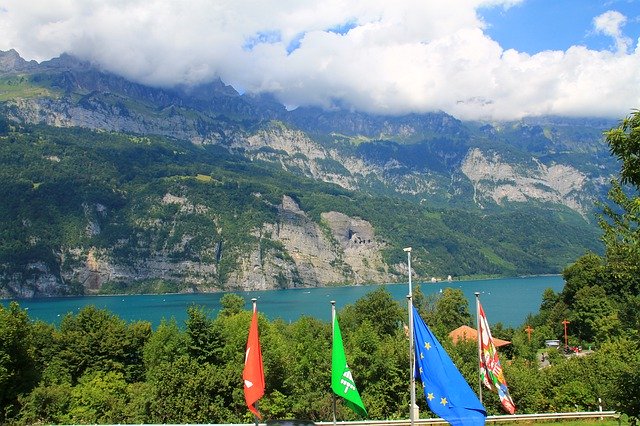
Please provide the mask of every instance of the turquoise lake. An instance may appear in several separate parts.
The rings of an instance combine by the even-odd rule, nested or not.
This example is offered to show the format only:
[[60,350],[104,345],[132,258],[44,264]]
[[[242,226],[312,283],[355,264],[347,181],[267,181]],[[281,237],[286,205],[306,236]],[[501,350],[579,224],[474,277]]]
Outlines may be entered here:
[[[57,325],[66,313],[74,313],[88,305],[106,309],[127,321],[143,320],[151,322],[155,328],[163,319],[175,318],[180,326],[187,319],[187,308],[192,305],[202,306],[214,317],[220,309],[220,299],[225,293],[199,293],[193,294],[107,296],[90,296],[17,300],[21,307],[27,310],[31,320],[40,320]],[[564,282],[561,276],[537,276],[531,277],[427,283],[412,283],[419,286],[425,295],[436,293],[447,287],[460,288],[469,301],[470,311],[475,317],[474,292],[480,292],[480,299],[490,324],[501,322],[506,326],[516,327],[522,325],[529,314],[538,312],[544,290],[550,288],[557,292],[562,290]],[[280,318],[288,322],[296,320],[305,314],[329,322],[331,315],[331,301],[335,299],[337,309],[353,303],[381,285],[357,286],[260,291],[233,292],[245,298],[247,310],[251,308],[251,299],[256,297],[258,310],[271,319]],[[383,285],[395,300],[405,304],[408,287],[407,283]],[[8,305],[11,300],[1,300],[2,305]]]

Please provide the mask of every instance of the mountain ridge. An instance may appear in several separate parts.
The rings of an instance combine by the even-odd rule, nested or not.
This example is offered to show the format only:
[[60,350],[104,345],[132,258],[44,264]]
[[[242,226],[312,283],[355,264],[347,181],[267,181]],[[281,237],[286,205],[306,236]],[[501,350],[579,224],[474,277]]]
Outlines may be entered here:
[[[615,162],[609,155],[601,133],[612,121],[553,117],[527,118],[517,122],[467,123],[441,112],[393,117],[305,107],[289,111],[268,95],[241,94],[219,80],[196,87],[151,88],[105,72],[67,55],[40,64],[25,61],[14,51],[0,52],[0,114],[6,117],[7,137],[27,138],[28,132],[41,132],[45,139],[54,137],[40,124],[66,129],[72,139],[77,127],[124,134],[115,138],[133,141],[157,135],[170,140],[150,143],[152,148],[183,140],[195,146],[239,159],[249,173],[255,173],[252,163],[284,172],[291,180],[304,179],[334,185],[341,189],[323,189],[327,195],[313,194],[318,199],[345,189],[392,205],[397,197],[419,215],[435,215],[422,210],[471,212],[473,224],[483,217],[518,217],[523,209],[537,212],[528,220],[559,220],[559,216],[576,215],[571,221],[585,235],[596,235],[592,217],[595,200],[601,198],[609,178],[615,171]],[[49,279],[51,289],[66,281],[95,284],[64,291],[98,291],[117,274],[119,280],[155,279],[180,270],[170,280],[188,280],[198,275],[193,269],[201,268],[205,278],[192,280],[193,289],[254,288],[358,282],[356,276],[382,282],[402,279],[404,261],[391,251],[410,242],[411,237],[389,239],[389,222],[371,220],[377,214],[327,207],[321,211],[306,204],[298,191],[292,188],[268,202],[275,216],[248,232],[254,244],[243,260],[223,273],[210,261],[180,266],[181,248],[175,262],[158,259],[157,273],[135,274],[119,267],[114,245],[82,247],[74,260],[85,266],[56,273],[54,268],[67,268],[59,260],[46,263],[48,270],[36,275]],[[459,274],[518,274],[559,272],[558,262],[546,262],[547,267],[518,267],[510,255],[476,247],[487,265],[465,266]],[[189,201],[191,196],[174,189],[154,196],[151,208],[199,211],[215,223],[211,205]],[[460,245],[433,240],[439,260],[417,264],[418,273],[424,277],[449,275],[447,256],[459,259]],[[299,208],[309,222],[281,240],[277,231],[287,229],[275,213],[290,198]],[[381,232],[387,237],[363,239],[374,242],[350,246],[332,221],[354,224],[366,220],[373,236]],[[25,265],[15,280],[4,278],[4,282],[13,282],[11,292],[27,295],[49,292],[32,283],[21,293],[16,287],[23,278]],[[92,213],[83,213],[87,229],[102,229],[88,217],[100,217],[98,204],[83,201]],[[375,250],[367,254],[377,266],[363,264],[349,254],[368,247]],[[565,239],[574,254],[577,248],[598,250],[598,244],[584,240],[578,244]],[[210,241],[199,255],[218,251],[220,241]],[[328,269],[314,261],[322,253],[330,253]],[[314,236],[305,243],[290,240],[292,234]],[[446,227],[447,238],[462,240],[454,229]],[[181,245],[187,247],[194,236],[183,232]],[[118,142],[116,150],[131,151],[130,142]],[[197,172],[191,178],[214,179],[215,175]],[[315,254],[306,250],[314,245],[325,248]],[[34,270],[44,269],[38,262],[30,262]],[[103,229],[82,243],[101,236]],[[525,247],[517,251],[529,259]],[[136,174],[114,163],[127,174]],[[270,247],[266,252],[260,248],[263,243]],[[61,150],[54,142],[50,149]],[[320,269],[322,277],[312,277]],[[100,263],[100,256],[111,261]],[[90,139],[98,134],[83,134]]]

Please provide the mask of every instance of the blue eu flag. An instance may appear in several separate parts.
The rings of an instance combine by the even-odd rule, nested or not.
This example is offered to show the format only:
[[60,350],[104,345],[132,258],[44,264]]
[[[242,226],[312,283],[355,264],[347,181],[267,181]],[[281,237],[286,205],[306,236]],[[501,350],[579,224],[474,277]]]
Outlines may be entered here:
[[412,305],[413,313],[414,336],[416,363],[420,377],[424,387],[424,391],[429,407],[434,413],[454,426],[479,425],[485,425],[486,410],[454,364],[448,355],[419,315],[416,309]]

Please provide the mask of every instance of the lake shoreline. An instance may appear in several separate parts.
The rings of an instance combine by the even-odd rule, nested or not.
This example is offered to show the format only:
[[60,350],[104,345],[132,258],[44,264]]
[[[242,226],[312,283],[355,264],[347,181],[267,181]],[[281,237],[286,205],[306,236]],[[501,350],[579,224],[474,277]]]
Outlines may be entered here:
[[[249,292],[278,291],[288,291],[318,289],[327,288],[331,289],[338,288],[345,288],[375,286],[387,286],[408,285],[408,282],[378,283],[335,285],[313,287],[298,287],[282,289],[266,289],[256,290],[250,289],[228,290],[200,291],[189,291],[158,293],[104,293],[88,294],[66,295],[42,296],[18,298],[6,297],[0,297],[0,302],[10,301],[46,300],[51,299],[67,299],[87,297],[107,297],[130,296],[187,295],[203,295],[210,294],[233,293],[239,294]],[[555,277],[562,276],[562,274],[537,274],[535,275],[521,275],[512,277],[506,276],[491,276],[479,278],[454,278],[450,281],[444,279],[440,279],[436,281],[412,281],[416,285],[421,285],[459,283],[474,281],[479,281],[509,279],[521,279],[541,277]]]
[[[239,294],[245,302],[244,309],[250,309],[252,297],[258,299],[258,310],[269,319],[279,318],[287,322],[295,321],[305,315],[324,321],[331,321],[331,300],[336,301],[336,308],[341,309],[358,301],[377,289],[384,288],[396,302],[406,307],[407,283],[383,284],[267,290],[253,290],[209,293],[81,296],[0,301],[1,305],[6,306],[15,301],[28,312],[29,318],[56,325],[69,313],[76,314],[85,307],[90,306],[106,310],[126,321],[149,321],[154,328],[164,320],[174,319],[181,325],[187,320],[189,306],[201,307],[214,317],[221,309],[220,299],[227,293]],[[536,275],[538,276],[474,280],[466,280],[417,283],[425,296],[436,295],[448,287],[462,290],[472,312],[475,301],[475,292],[479,292],[484,309],[491,324],[500,322],[507,326],[519,326],[529,314],[538,314],[544,291],[549,288],[558,293],[564,288],[564,279],[558,275]]]

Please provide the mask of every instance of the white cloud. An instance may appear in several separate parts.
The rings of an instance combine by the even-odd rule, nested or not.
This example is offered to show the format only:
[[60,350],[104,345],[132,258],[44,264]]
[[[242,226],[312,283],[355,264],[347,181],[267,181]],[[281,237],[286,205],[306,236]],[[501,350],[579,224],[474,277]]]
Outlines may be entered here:
[[594,18],[594,27],[597,33],[598,32],[611,37],[614,39],[616,46],[618,52],[627,53],[628,47],[632,44],[632,40],[628,37],[624,36],[622,32],[622,27],[627,23],[627,18],[618,11],[608,11]]
[[218,77],[242,90],[273,92],[285,105],[340,105],[369,112],[393,114],[442,110],[464,119],[509,119],[538,114],[591,115],[621,117],[640,105],[640,50],[633,51],[633,43],[622,31],[626,17],[612,10],[593,19],[595,30],[612,38],[616,52],[573,47],[565,51],[547,51],[532,55],[504,49],[483,32],[485,25],[475,12],[480,6],[512,7],[518,0],[472,0],[446,1],[328,0],[324,2],[305,0],[192,0],[185,2],[166,0],[5,0],[0,13],[0,50],[14,48],[27,59],[46,60],[65,52],[96,62],[105,69],[147,84],[166,85],[203,82]]

